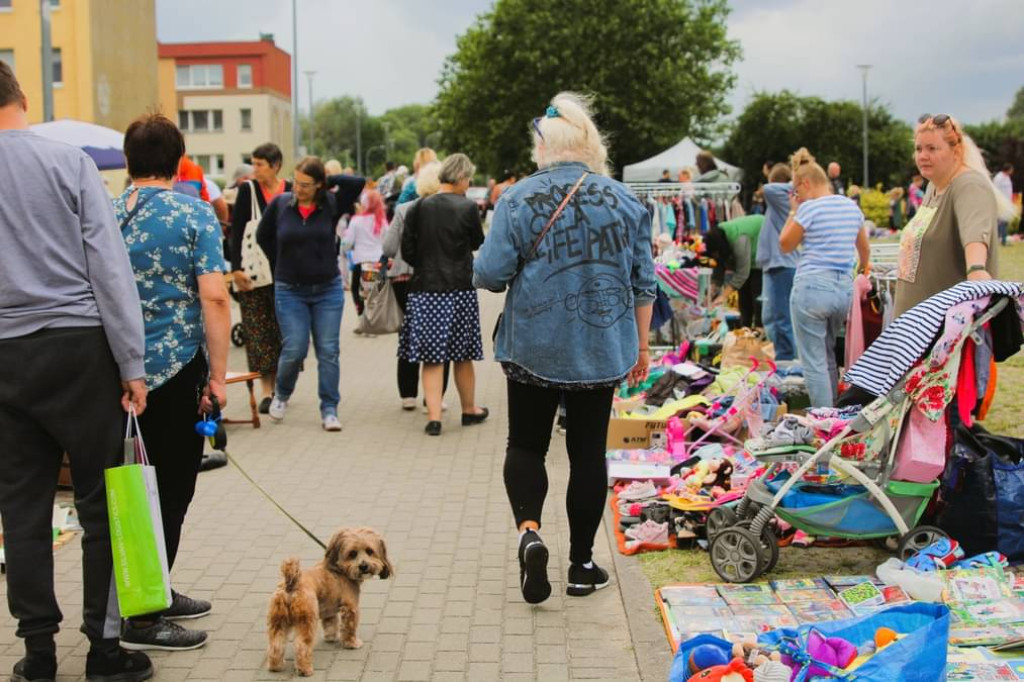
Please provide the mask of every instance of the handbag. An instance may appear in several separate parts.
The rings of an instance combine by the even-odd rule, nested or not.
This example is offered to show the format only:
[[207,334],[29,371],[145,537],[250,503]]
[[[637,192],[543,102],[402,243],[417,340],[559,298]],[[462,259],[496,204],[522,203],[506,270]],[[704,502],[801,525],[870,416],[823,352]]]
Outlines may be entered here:
[[107,469],[105,473],[106,493],[117,596],[121,617],[127,617],[159,612],[172,604],[171,587],[155,467],[150,464],[141,435],[134,409],[130,410],[124,443],[124,465]]
[[386,274],[386,269],[382,268],[377,271],[374,283],[363,295],[364,309],[359,322],[359,331],[364,334],[388,334],[398,332],[401,326],[403,317],[402,311],[392,285]]
[[774,360],[775,354],[773,344],[767,340],[762,332],[746,328],[728,331],[723,343],[721,367],[726,368],[732,366],[748,366],[752,357],[759,362]]
[[251,280],[254,288],[260,288],[273,284],[273,276],[270,262],[264,251],[257,242],[256,235],[262,216],[256,196],[256,192],[260,191],[255,181],[249,180],[251,205],[250,220],[246,222],[241,240],[241,259],[240,268]]
[[[526,263],[531,259],[549,230],[582,185],[585,179],[589,175],[589,171],[585,171],[578,180],[569,193],[565,196],[560,204],[552,214],[542,230],[532,244],[526,256],[518,258],[516,268],[507,285],[509,289],[524,268]],[[492,334],[492,342],[495,341],[504,315],[503,311],[498,316]]]

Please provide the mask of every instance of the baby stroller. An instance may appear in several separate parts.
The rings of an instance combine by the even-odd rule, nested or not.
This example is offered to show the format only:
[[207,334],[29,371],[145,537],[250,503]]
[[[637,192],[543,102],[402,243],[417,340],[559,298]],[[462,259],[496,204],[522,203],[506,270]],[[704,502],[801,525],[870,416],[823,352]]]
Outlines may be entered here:
[[[796,452],[756,456],[765,467],[761,477],[751,481],[742,500],[734,509],[720,508],[709,521],[710,555],[713,568],[724,581],[742,583],[753,581],[774,567],[779,555],[778,541],[770,523],[775,516],[808,534],[860,540],[898,537],[898,554],[903,560],[947,535],[940,528],[917,525],[938,484],[891,480],[900,434],[910,407],[934,395],[935,386],[923,385],[920,377],[938,375],[914,370],[935,365],[919,362],[923,356],[931,364],[939,351],[946,361],[958,365],[963,344],[1012,303],[1008,297],[993,298],[992,304],[966,325],[963,333],[951,347],[933,347],[930,355],[920,354],[914,367],[900,378],[890,390],[860,409],[856,417],[813,453]],[[1023,287],[994,281],[1008,289],[1013,286],[1019,298]],[[988,293],[1008,293],[1004,289]]]

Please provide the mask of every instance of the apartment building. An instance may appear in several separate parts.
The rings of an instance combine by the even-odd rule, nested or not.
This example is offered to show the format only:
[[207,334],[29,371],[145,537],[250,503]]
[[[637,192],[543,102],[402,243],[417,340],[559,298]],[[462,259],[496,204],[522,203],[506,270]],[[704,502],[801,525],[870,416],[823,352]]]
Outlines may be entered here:
[[[155,0],[50,0],[54,119],[70,118],[98,124],[123,131],[132,120],[158,105],[157,85],[153,78],[157,68]],[[0,59],[11,65],[30,103],[30,124],[43,121],[41,13],[40,0],[0,0]]]
[[259,41],[160,44],[158,74],[161,108],[165,114],[174,118],[185,135],[188,154],[212,177],[229,177],[237,165],[250,160],[251,150],[265,142],[274,142],[281,147],[287,161],[293,157],[291,101],[291,56],[274,44],[272,36],[265,36]]

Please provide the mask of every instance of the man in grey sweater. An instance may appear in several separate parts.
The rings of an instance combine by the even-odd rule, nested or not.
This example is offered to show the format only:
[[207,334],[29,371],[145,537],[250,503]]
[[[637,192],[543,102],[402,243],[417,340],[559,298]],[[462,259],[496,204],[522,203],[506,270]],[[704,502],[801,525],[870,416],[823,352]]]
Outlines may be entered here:
[[85,669],[89,680],[141,681],[152,676],[153,668],[147,656],[119,648],[120,619],[114,587],[109,525],[103,471],[120,463],[126,410],[132,405],[140,414],[146,405],[143,318],[134,277],[111,205],[93,161],[81,150],[39,137],[27,129],[27,101],[10,68],[0,61],[0,279],[0,513],[3,525],[10,613],[18,620],[17,635],[25,640],[26,656],[15,665],[12,681],[54,680],[57,668],[54,635],[62,618],[54,593],[51,513],[61,456],[68,453],[75,490],[76,509],[83,529],[83,631],[91,642]]

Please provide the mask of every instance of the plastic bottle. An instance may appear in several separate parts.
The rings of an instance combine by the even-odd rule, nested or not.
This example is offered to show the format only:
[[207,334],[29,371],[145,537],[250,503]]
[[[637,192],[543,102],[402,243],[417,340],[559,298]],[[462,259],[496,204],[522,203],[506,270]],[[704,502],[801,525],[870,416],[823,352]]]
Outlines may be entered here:
[[900,560],[893,557],[877,567],[876,572],[878,578],[888,585],[900,586],[913,600],[935,603],[942,602],[943,581],[939,574],[920,572],[905,566]]

